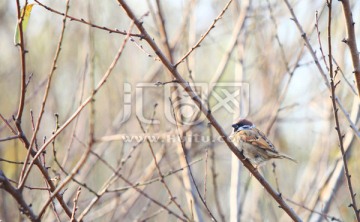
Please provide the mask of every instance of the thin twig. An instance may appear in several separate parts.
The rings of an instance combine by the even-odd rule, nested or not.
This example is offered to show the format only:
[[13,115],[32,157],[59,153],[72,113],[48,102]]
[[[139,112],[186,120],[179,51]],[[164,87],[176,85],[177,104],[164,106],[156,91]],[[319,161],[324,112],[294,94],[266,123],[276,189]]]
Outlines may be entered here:
[[343,77],[343,78],[348,86],[349,86],[351,90],[354,94],[354,95],[358,95],[358,94],[355,88],[354,89],[354,85],[351,83],[350,82],[346,77],[343,71],[340,67],[338,63],[337,62],[333,56],[333,60],[334,64],[338,67],[337,68]]
[[273,111],[270,115],[267,126],[265,132],[267,136],[269,134],[271,129],[275,123],[278,117],[279,112],[284,108],[279,106],[283,105],[282,104],[286,96],[288,91],[290,88],[290,84],[293,78],[294,74],[296,70],[299,66],[298,64],[302,57],[304,47],[303,49],[302,47],[301,51],[298,56],[294,67],[289,74],[290,75],[286,83],[285,84],[284,88],[273,107]]
[[[73,124],[72,131],[70,138],[71,138],[66,149],[61,165],[62,168],[64,168],[66,164],[66,163],[70,162],[68,160],[71,147],[72,147],[74,140],[76,137],[76,129],[78,128],[79,118],[76,118]],[[81,80],[81,85],[79,88],[79,100],[78,105],[80,106],[82,103],[84,96],[85,86],[86,72],[86,68],[83,72],[83,74]],[[89,66],[87,65],[86,65],[88,59],[86,59],[85,63],[85,67]],[[91,58],[90,59],[91,61]]]
[[[54,159],[54,161],[62,172],[67,176],[69,175],[69,172],[66,171],[64,167],[64,166],[61,165],[57,157],[57,152],[55,146],[55,139],[52,144],[52,148]],[[81,182],[75,178],[72,178],[72,182],[73,181],[79,185],[83,187],[91,193],[97,196],[97,195],[96,191],[91,188],[85,183]],[[58,130],[60,126],[59,127],[58,121],[57,121],[55,129],[53,133],[54,133]],[[87,147],[86,144],[85,144],[80,141],[79,141],[81,145],[82,145],[86,148]],[[90,153],[94,155],[96,155],[96,153],[94,151],[90,150]],[[75,135],[72,137],[77,139]]]
[[169,39],[165,26],[165,20],[163,11],[161,5],[160,0],[156,0],[156,4],[158,12],[157,14],[158,16],[158,25],[160,33],[161,40],[163,44],[165,49],[166,55],[170,60],[173,64],[173,59],[172,50],[169,43]]
[[[47,187],[38,187],[24,186],[26,188],[30,190],[37,190],[48,191],[51,190]],[[8,179],[11,183],[18,184],[17,182],[8,178]]]
[[239,41],[239,39],[238,41],[240,35],[244,29],[246,20],[248,15],[250,11],[250,3],[248,0],[246,1],[242,1],[242,9],[240,10],[239,15],[235,24],[234,25],[234,29],[232,33],[228,48],[221,59],[217,68],[215,72],[210,81],[209,88],[209,95],[210,97],[212,93],[216,83],[218,82],[224,73],[226,69],[226,68],[229,63],[231,56]]
[[109,178],[107,182],[105,182],[103,188],[97,196],[88,206],[81,214],[78,219],[81,220],[89,211],[94,204],[107,192],[107,188],[111,185],[111,181],[114,181],[115,176],[122,179],[123,181],[134,189],[143,196],[151,201],[165,210],[171,215],[175,216],[177,218],[182,221],[187,221],[186,219],[182,217],[160,202],[156,200],[150,196],[141,189],[135,184],[132,183],[122,175],[119,173],[122,168],[122,164],[120,164],[116,170],[115,170],[113,175]]
[[[185,169],[203,160],[204,159],[199,159],[197,160],[196,160],[183,167],[173,170],[170,171],[166,173],[164,173],[162,177],[153,178],[153,179],[147,181],[141,182],[139,182],[135,183],[136,188],[137,187],[141,186],[145,186],[151,184],[155,182],[159,182],[162,179],[177,173],[184,170]],[[112,189],[108,189],[107,192],[122,192],[127,190],[133,188],[132,186],[127,186],[125,187],[116,188]]]
[[279,192],[281,196],[281,194],[280,189],[278,181],[278,178],[276,172],[276,165],[274,161],[272,164],[273,170],[272,170],[275,180],[276,188],[278,192],[278,194]]
[[319,20],[318,11],[316,11],[316,19],[315,26],[317,33],[319,46],[322,57],[322,61],[323,60],[328,71],[329,71],[329,67],[326,61],[326,59],[323,49],[321,40],[320,36],[319,25]]
[[[211,167],[212,180],[213,184],[214,196],[215,203],[218,213],[220,216],[222,222],[226,222],[225,217],[222,207],[221,208],[220,197],[219,188],[217,180],[218,174],[216,170],[215,151],[215,147],[213,142],[211,142],[210,142],[209,146],[210,151]],[[208,125],[210,140],[211,141],[213,140],[213,130],[210,124],[208,124]]]
[[72,214],[70,221],[73,222],[75,222],[76,221],[75,216],[76,210],[77,212],[77,207],[78,199],[80,195],[81,191],[81,187],[78,187],[75,197],[73,201],[74,203],[73,207]]
[[[204,180],[203,178],[204,184],[204,200],[206,204],[207,191],[207,187],[208,171],[208,163],[209,151],[208,146],[205,150],[205,161],[204,172],[205,170],[204,175]],[[211,137],[210,140],[211,142]]]
[[330,220],[331,221],[336,221],[341,222],[341,220],[333,216],[328,215],[318,211],[316,211],[296,202],[288,198],[285,198],[287,201],[295,205],[300,207],[313,213],[315,213]]
[[358,208],[357,207],[355,196],[356,195],[353,189],[351,181],[351,176],[348,168],[346,155],[344,147],[343,140],[344,137],[341,132],[338,114],[338,110],[337,105],[335,99],[335,92],[337,84],[334,80],[336,73],[334,74],[333,66],[332,53],[331,30],[332,3],[332,0],[327,0],[328,10],[329,8],[328,25],[328,47],[329,53],[328,57],[329,63],[329,71],[331,91],[331,98],[334,116],[336,125],[335,129],[336,129],[339,141],[340,148],[344,165],[344,169],[346,177],[347,184],[351,199],[351,204],[348,206],[353,208],[357,221],[360,222],[360,212]]
[[15,136],[11,136],[4,138],[0,138],[0,142],[2,142],[16,139],[20,138],[20,136],[16,135]]
[[[288,91],[290,88],[290,84],[293,78],[295,72],[299,65],[298,65],[301,59],[303,54],[304,46],[302,46],[300,51],[298,55],[292,70],[290,68],[289,62],[285,54],[285,51],[283,46],[280,40],[279,36],[276,31],[275,36],[280,49],[282,59],[284,63],[285,67],[286,70],[289,75],[289,77],[280,95],[277,100],[272,109],[273,110],[270,115],[265,132],[267,136],[269,134],[278,117],[278,115],[281,109],[280,105],[281,106],[286,96]],[[269,10],[270,13],[270,17],[274,26],[275,30],[278,30],[278,25],[277,25],[273,10],[269,1],[270,0],[267,0],[267,6]]]
[[12,161],[1,158],[0,159],[0,163],[1,161],[13,164],[20,164],[20,165],[24,164],[24,162]]
[[[217,221],[213,214],[206,203],[205,199],[203,198],[197,185],[193,175],[192,172],[190,165],[189,168],[188,168],[190,176],[195,187],[197,193],[199,197],[206,209],[210,216],[213,221],[217,222]],[[172,109],[173,115],[175,119],[177,130],[178,128],[178,121],[175,113],[175,109],[172,102],[170,98],[169,98]],[[183,142],[180,142],[181,146],[183,150],[184,159],[185,159],[187,165],[189,165],[188,159],[187,158],[185,154],[186,152],[186,148]],[[180,131],[178,132],[180,133]],[[179,135],[180,138],[180,134]]]
[[226,11],[233,0],[229,0],[229,1],[225,6],[218,16],[215,18],[213,22],[208,29],[201,37],[195,45],[190,49],[189,50],[179,61],[175,63],[174,67],[176,67],[188,57],[196,48],[200,47],[200,45],[202,42],[214,27],[218,20],[220,20]]
[[82,23],[91,26],[89,27],[100,29],[106,31],[110,33],[116,33],[124,35],[130,35],[130,36],[142,38],[142,35],[139,34],[129,33],[125,31],[121,31],[117,29],[111,29],[104,26],[100,26],[85,20],[83,18],[79,18],[81,19],[65,14],[67,13],[60,12],[48,6],[43,4],[37,0],[34,0],[38,5],[44,8],[49,11],[62,16],[66,16],[65,17],[70,19],[70,21],[74,21]]
[[[155,155],[154,150],[150,141],[147,137],[146,140],[146,141],[150,149],[151,154],[153,158],[155,165],[159,175],[161,178],[160,182],[163,184],[170,198],[170,201],[174,203],[176,206],[181,212],[184,217],[188,220],[190,220],[189,218],[180,205],[176,200],[169,187],[165,181],[164,178],[164,176],[161,170],[158,162]],[[146,132],[144,128],[141,123],[141,120],[136,116],[137,119],[141,129],[143,133],[147,133]]]
[[4,122],[14,135],[17,135],[16,130],[15,132],[15,128],[14,130],[11,125],[9,123],[2,115],[1,113],[0,116],[0,117],[2,120]]

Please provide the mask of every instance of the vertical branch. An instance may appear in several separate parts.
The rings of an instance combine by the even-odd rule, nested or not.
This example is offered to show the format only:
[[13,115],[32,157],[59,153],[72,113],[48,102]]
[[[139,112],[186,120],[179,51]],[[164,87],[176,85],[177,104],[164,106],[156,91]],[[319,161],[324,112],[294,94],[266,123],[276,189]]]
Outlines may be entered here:
[[44,111],[48,96],[49,90],[50,90],[51,82],[53,75],[56,69],[57,61],[59,57],[63,40],[63,38],[66,26],[66,16],[68,12],[69,8],[69,1],[71,0],[67,0],[66,5],[65,14],[62,21],[62,28],[57,47],[53,61],[50,72],[49,73],[46,87],[38,119],[30,142],[28,146],[28,150],[27,154],[22,170],[20,174],[20,178],[19,180],[20,182],[18,186],[19,189],[23,189],[24,183],[25,185],[25,180],[23,180],[24,174],[26,170],[27,164],[29,160],[32,150],[32,146],[36,138],[37,133],[40,127],[40,125]]
[[76,194],[76,195],[73,201],[74,205],[73,206],[72,215],[70,220],[71,222],[75,222],[76,221],[75,216],[75,214],[78,208],[77,205],[81,190],[81,187],[78,187]]
[[[239,17],[236,23],[236,26],[234,30],[239,30],[234,37],[235,32],[232,36],[233,45],[231,50],[234,50],[237,46],[237,55],[236,60],[240,62],[235,62],[234,81],[239,82],[244,81],[245,77],[244,58],[244,45],[246,41],[246,37],[240,39],[239,36],[241,32],[246,32],[246,30],[242,31],[245,23],[246,17],[250,10],[251,6],[251,1],[242,1],[241,8],[239,12]],[[243,169],[240,163],[241,163],[235,155],[231,155],[231,174],[230,178],[229,201],[229,221],[233,222],[237,222],[239,219],[240,207],[241,187],[241,170]],[[246,106],[243,101],[240,107],[235,108],[235,114],[233,117],[234,122],[238,119],[241,113],[241,110],[244,105]],[[224,72],[226,66],[223,66],[222,70],[220,72]],[[218,75],[219,78],[215,80],[218,81],[221,75]],[[230,53],[225,54],[230,57]],[[218,68],[216,74],[218,74]],[[210,93],[213,91],[210,89]]]
[[[217,180],[218,174],[216,171],[215,151],[214,143],[211,142],[209,146],[210,152],[210,158],[212,163],[211,166],[212,178],[214,194],[213,193],[215,203],[217,210],[218,213],[222,222],[225,222],[225,216],[222,209],[219,196],[219,186]],[[210,124],[208,125],[210,137],[210,141],[212,141],[214,137],[213,136],[213,130]]]
[[25,8],[27,4],[27,0],[22,14],[21,12],[21,8],[19,0],[16,0],[17,10],[17,19],[18,19],[17,23],[17,27],[19,31],[20,41],[19,45],[18,43],[19,48],[21,64],[21,78],[20,97],[18,111],[16,117],[15,116],[16,122],[16,126],[18,130],[22,136],[23,132],[21,128],[21,121],[22,115],[23,113],[26,89],[26,58],[25,56],[26,52],[24,39],[23,26],[22,28],[23,19],[25,12]]
[[329,63],[329,72],[330,80],[331,94],[331,98],[334,115],[336,127],[336,130],[338,137],[340,145],[340,148],[344,165],[345,174],[348,186],[348,188],[351,198],[351,204],[348,206],[353,208],[357,221],[360,222],[360,217],[359,213],[360,213],[357,207],[355,196],[356,195],[353,190],[351,180],[351,176],[349,173],[345,151],[343,141],[344,136],[341,133],[339,119],[338,114],[338,110],[337,105],[335,99],[335,91],[337,86],[339,82],[335,84],[334,80],[336,73],[335,71],[335,75],[334,75],[332,55],[331,32],[331,27],[332,5],[332,0],[328,0],[327,3],[329,9],[328,26],[328,43],[329,53],[328,57]]
[[344,14],[346,22],[347,29],[348,35],[347,39],[344,39],[343,42],[345,42],[349,47],[353,64],[354,69],[354,73],[357,86],[358,94],[360,97],[360,69],[359,52],[357,46],[356,38],[355,33],[355,23],[353,19],[349,0],[341,0],[340,2],[342,3],[343,7]]

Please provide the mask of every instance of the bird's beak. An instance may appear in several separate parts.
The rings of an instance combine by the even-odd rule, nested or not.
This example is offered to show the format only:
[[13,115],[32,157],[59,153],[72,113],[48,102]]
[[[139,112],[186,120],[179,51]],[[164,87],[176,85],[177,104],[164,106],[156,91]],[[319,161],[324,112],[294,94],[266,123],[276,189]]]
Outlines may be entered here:
[[236,128],[237,124],[232,124],[232,127],[235,128]]

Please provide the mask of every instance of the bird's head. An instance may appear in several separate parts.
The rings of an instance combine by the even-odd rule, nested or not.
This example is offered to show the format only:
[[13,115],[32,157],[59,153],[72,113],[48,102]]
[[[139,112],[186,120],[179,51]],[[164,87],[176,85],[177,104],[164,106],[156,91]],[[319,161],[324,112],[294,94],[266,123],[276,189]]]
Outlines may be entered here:
[[231,126],[234,128],[234,132],[237,132],[241,130],[247,130],[251,129],[256,126],[250,121],[245,119],[242,119],[240,120],[236,123]]

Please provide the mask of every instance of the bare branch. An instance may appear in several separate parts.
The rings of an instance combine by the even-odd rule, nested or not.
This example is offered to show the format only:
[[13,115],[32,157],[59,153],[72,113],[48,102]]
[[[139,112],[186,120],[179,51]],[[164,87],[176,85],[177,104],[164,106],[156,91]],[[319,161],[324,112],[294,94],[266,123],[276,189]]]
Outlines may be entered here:
[[4,174],[2,170],[0,170],[0,188],[3,189],[9,193],[17,202],[20,206],[20,212],[24,213],[30,220],[35,222],[40,221],[34,213],[29,205],[26,203],[20,190],[18,190],[14,187],[11,184]]
[[[165,181],[164,178],[164,176],[160,168],[158,161],[157,161],[155,153],[151,143],[150,142],[150,141],[147,137],[146,141],[148,145],[152,156],[157,170],[159,175],[161,178],[160,182],[163,184],[170,198],[170,201],[174,203],[176,206],[181,212],[184,217],[188,220],[190,220],[190,219],[186,213],[184,211],[180,205],[176,200],[169,187]],[[137,117],[138,122],[143,133],[147,133],[146,132],[144,128],[141,124],[141,122],[139,118]]]
[[73,202],[74,202],[72,214],[70,221],[73,222],[75,222],[76,221],[75,216],[76,210],[77,212],[77,207],[78,199],[80,195],[81,191],[81,187],[78,187],[75,198],[74,198]]
[[[332,90],[331,89],[329,81],[326,76],[325,72],[321,66],[313,48],[307,37],[307,36],[299,22],[288,0],[284,0],[284,1],[288,8],[292,16],[292,18],[301,34],[301,36],[305,42],[306,46],[308,49],[319,71],[319,72],[324,80],[325,84],[329,90],[330,91]],[[360,132],[353,121],[350,118],[350,116],[344,107],[342,103],[338,98],[339,97],[335,96],[335,100],[341,110],[344,114],[346,118],[349,123],[351,128],[357,137],[360,138]]]
[[334,82],[334,75],[332,55],[331,29],[332,4],[332,0],[328,0],[327,2],[329,11],[328,22],[328,43],[329,53],[328,57],[329,63],[329,71],[331,91],[331,96],[333,111],[334,116],[336,125],[335,129],[336,129],[338,137],[343,160],[345,173],[351,200],[351,204],[349,205],[353,208],[357,221],[360,222],[360,211],[358,210],[356,201],[355,196],[355,192],[353,191],[353,187],[351,182],[351,178],[348,167],[346,155],[343,142],[343,138],[340,127],[337,105],[335,99],[335,95],[336,85]]
[[20,1],[16,0],[17,10],[17,27],[19,31],[20,41],[19,45],[18,43],[21,65],[21,70],[20,95],[18,109],[15,119],[15,121],[16,127],[21,137],[25,137],[21,124],[22,117],[25,103],[24,104],[25,99],[26,87],[26,55],[25,57],[26,52],[25,45],[23,29],[23,24],[22,26],[24,16],[26,10],[25,9],[28,3],[26,0],[24,8],[22,15],[21,10]]
[[[56,137],[56,136],[66,128],[68,124],[74,120],[75,118],[82,110],[87,104],[91,102],[94,96],[97,92],[104,84],[114,68],[118,61],[121,56],[127,42],[130,36],[127,35],[120,47],[112,62],[100,81],[93,91],[91,96],[88,97],[84,102],[77,110],[67,121],[63,126],[59,128],[57,132],[41,147],[37,153],[33,158],[28,169],[24,175],[24,181],[29,174],[33,163],[46,148]],[[47,200],[39,214],[40,219],[48,205],[52,200],[77,173],[80,168],[82,167],[91,151],[92,143],[95,141],[91,141],[86,151],[68,176],[60,183],[52,193],[51,197]],[[129,31],[130,32],[133,26],[133,22],[130,26]]]
[[215,24],[216,24],[218,20],[220,20],[226,11],[233,0],[229,0],[229,1],[225,6],[218,16],[215,18],[213,22],[208,29],[201,37],[195,45],[177,62],[176,62],[174,66],[175,68],[189,56],[196,48],[200,47],[200,45],[202,42],[210,32],[214,27],[215,29]]
[[121,5],[128,15],[134,22],[137,27],[144,36],[144,38],[159,57],[164,65],[179,82],[179,83],[194,102],[204,114],[220,135],[227,145],[236,156],[242,161],[244,165],[251,173],[264,187],[269,193],[278,203],[285,212],[295,221],[302,221],[291,208],[279,195],[270,185],[251,164],[250,162],[245,159],[245,158],[237,148],[230,140],[227,136],[224,130],[211,113],[211,110],[208,110],[205,105],[201,100],[199,96],[196,94],[188,83],[180,74],[176,69],[176,67],[168,60],[154,41],[143,26],[141,22],[138,20],[130,7],[126,4],[124,0],[118,0],[119,4]]
[[360,67],[359,52],[357,46],[356,38],[355,33],[355,23],[353,19],[349,0],[343,0],[339,1],[342,3],[347,28],[348,36],[346,40],[345,41],[346,43],[349,47],[353,64],[354,69],[354,73],[357,86],[358,94],[360,97]]
[[[48,78],[40,111],[34,131],[28,147],[27,148],[28,150],[24,165],[21,171],[19,181],[20,181],[18,189],[20,189],[21,190],[25,183],[25,180],[23,180],[24,174],[32,151],[32,147],[36,139],[37,134],[40,127],[41,122],[44,112],[44,111],[48,96],[51,85],[52,78],[56,68],[57,63],[60,53],[66,26],[66,16],[64,16],[62,23],[62,28],[61,33],[59,37],[58,43],[54,57],[53,62],[48,75]],[[67,0],[66,3],[66,8],[65,15],[67,15],[69,8],[69,0]]]
[[88,25],[93,28],[101,29],[110,33],[115,33],[125,35],[130,35],[130,36],[142,38],[142,36],[138,34],[130,33],[125,32],[127,31],[121,31],[117,29],[111,29],[104,26],[97,25],[85,20],[86,19],[80,18],[80,19],[69,15],[65,13],[61,12],[58,11],[48,6],[43,4],[38,0],[34,0],[39,6],[43,7],[47,10],[54,13],[65,17],[70,19],[70,21],[74,21]]

